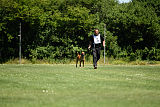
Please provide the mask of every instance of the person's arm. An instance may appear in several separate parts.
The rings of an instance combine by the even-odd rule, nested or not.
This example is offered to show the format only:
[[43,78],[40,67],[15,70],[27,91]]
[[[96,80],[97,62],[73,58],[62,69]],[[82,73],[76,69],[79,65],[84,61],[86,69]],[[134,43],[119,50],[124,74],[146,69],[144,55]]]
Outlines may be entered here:
[[103,42],[103,47],[105,47],[105,39]]
[[105,41],[103,36],[101,36],[102,44],[104,48],[105,46]]
[[92,48],[91,47],[91,40],[89,43],[88,49]]
[[90,50],[92,43],[91,38],[90,36],[89,43],[88,49]]

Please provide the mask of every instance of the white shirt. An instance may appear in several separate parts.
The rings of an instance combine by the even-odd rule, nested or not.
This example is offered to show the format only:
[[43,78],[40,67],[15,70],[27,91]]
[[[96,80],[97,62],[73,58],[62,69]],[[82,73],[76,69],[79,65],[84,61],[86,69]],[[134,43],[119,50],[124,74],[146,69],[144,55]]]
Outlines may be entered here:
[[100,35],[99,33],[96,37],[95,35],[93,36],[94,40],[94,44],[98,44],[102,42],[101,41]]

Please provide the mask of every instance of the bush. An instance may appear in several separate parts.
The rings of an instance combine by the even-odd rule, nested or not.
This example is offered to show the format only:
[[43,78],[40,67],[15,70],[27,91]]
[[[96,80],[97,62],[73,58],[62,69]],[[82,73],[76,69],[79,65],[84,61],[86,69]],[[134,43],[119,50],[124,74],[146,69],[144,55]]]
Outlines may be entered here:
[[151,47],[153,48],[149,51],[149,55],[148,55],[150,60],[155,60],[160,61],[160,49],[156,49],[155,47]]
[[143,50],[136,50],[135,54],[136,56],[137,61],[138,60],[142,60],[143,52]]
[[130,55],[130,61],[135,61],[136,59],[136,54],[132,52]]

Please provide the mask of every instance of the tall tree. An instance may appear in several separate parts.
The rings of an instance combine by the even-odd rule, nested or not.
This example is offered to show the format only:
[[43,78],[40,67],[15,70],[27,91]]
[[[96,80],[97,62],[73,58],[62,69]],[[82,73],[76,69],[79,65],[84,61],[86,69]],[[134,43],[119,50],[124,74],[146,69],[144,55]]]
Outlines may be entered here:
[[160,45],[159,42],[160,38],[158,34],[159,34],[160,29],[160,25],[158,23],[158,18],[154,11],[149,7],[145,7],[142,3],[138,3],[138,2],[136,3],[122,4],[115,6],[111,13],[107,15],[109,16],[108,20],[109,30],[114,33],[114,35],[118,36],[118,43],[122,48],[133,47],[131,48],[135,51],[137,49],[143,49],[146,47],[150,48],[152,47],[156,47],[157,49]]

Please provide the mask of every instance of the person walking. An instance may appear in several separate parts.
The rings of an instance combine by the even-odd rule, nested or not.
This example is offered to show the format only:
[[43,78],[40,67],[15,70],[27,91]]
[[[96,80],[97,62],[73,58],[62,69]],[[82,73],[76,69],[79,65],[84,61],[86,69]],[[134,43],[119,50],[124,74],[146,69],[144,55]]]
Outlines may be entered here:
[[88,49],[90,50],[92,47],[93,59],[93,63],[94,69],[97,69],[97,63],[100,58],[100,52],[102,44],[104,48],[105,44],[105,40],[104,39],[99,32],[99,29],[95,29],[94,32],[94,34],[90,36],[89,40],[89,44]]

